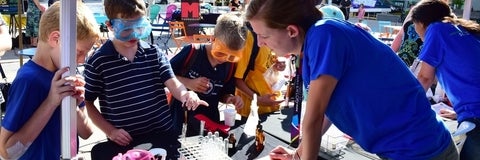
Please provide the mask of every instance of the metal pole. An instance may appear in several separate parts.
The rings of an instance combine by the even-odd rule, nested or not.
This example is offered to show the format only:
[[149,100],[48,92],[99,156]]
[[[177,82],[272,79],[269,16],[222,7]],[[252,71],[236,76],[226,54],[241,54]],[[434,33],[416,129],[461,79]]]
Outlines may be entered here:
[[472,0],[465,0],[464,5],[463,11],[463,15],[462,18],[468,20],[470,19],[471,12],[472,6]]
[[[76,67],[76,24],[77,0],[62,0],[60,10],[60,24],[61,46],[60,52],[61,66],[62,68],[67,66],[71,69],[66,73],[61,76],[63,77],[75,75]],[[76,156],[77,141],[76,118],[76,100],[72,96],[66,97],[62,100],[61,113],[61,135],[62,159],[70,159]]]
[[[15,24],[16,20],[17,22],[15,15],[10,15],[13,16],[13,21],[11,21],[10,24],[14,24],[13,27],[16,27],[18,26],[19,34],[18,42],[19,46],[18,46],[20,51],[23,50],[23,37],[24,39],[22,32],[23,34],[22,25],[22,16],[24,11],[23,10],[23,0],[18,0],[17,3],[18,23],[19,24]],[[20,67],[23,66],[23,56],[19,56],[20,63]],[[15,28],[14,28],[14,30],[18,30]]]

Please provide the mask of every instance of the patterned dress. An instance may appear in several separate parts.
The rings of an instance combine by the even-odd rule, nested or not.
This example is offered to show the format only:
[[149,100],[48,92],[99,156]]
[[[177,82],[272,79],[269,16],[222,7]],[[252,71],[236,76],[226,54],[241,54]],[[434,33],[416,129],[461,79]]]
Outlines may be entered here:
[[415,32],[415,27],[412,21],[408,21],[403,27],[404,33],[403,41],[397,54],[406,64],[407,66],[411,66],[416,58],[418,57],[421,48],[423,43],[419,35]]
[[29,37],[38,37],[39,27],[39,23],[41,15],[41,12],[39,8],[37,8],[37,7],[33,1],[34,0],[28,0],[27,18],[26,31],[26,36]]

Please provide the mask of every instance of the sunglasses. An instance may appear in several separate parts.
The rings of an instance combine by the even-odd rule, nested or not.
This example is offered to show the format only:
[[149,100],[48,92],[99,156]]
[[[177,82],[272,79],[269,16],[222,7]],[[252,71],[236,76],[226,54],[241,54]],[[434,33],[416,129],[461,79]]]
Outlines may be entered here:
[[232,50],[227,47],[226,44],[219,40],[215,40],[212,46],[211,54],[215,59],[223,61],[232,62],[238,62],[242,56],[243,52],[243,49],[237,50]]

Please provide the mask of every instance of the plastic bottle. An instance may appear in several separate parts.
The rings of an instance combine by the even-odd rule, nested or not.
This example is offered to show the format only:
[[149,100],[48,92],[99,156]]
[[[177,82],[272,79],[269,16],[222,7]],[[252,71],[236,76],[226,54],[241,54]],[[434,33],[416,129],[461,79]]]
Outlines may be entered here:
[[234,134],[232,133],[231,132],[228,138],[228,153],[231,153],[235,150],[236,142],[237,141]]
[[259,121],[257,127],[256,131],[256,135],[255,140],[256,149],[259,153],[260,152],[264,149],[265,140],[265,136],[264,134],[262,125],[261,125]]
[[246,122],[245,126],[244,131],[245,134],[250,137],[251,136],[255,136],[256,128],[256,126],[259,120],[258,113],[257,96],[256,94],[253,94],[253,98],[251,102],[251,110]]

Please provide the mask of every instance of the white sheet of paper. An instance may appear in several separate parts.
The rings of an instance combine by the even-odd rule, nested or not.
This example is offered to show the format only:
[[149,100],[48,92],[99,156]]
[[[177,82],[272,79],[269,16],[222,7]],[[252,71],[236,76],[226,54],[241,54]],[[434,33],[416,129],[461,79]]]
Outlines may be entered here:
[[438,103],[433,105],[431,105],[431,108],[437,113],[435,114],[440,114],[440,110],[443,109],[453,110],[452,107],[451,107],[447,105],[442,102]]

